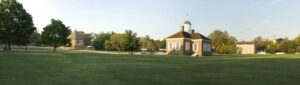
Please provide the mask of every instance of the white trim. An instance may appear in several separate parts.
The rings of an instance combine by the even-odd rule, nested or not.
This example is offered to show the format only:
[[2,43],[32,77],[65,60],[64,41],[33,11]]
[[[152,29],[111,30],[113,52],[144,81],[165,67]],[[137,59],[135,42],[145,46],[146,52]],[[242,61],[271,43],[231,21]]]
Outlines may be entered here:
[[[198,43],[193,43],[193,51],[198,51],[199,47],[198,49]],[[196,45],[196,49],[195,47]]]
[[186,39],[184,38],[168,38],[165,40],[169,40],[178,39]]
[[176,50],[180,50],[180,46],[181,47],[179,42],[176,42],[176,47],[175,48]]
[[203,39],[192,39],[192,41],[203,41]]

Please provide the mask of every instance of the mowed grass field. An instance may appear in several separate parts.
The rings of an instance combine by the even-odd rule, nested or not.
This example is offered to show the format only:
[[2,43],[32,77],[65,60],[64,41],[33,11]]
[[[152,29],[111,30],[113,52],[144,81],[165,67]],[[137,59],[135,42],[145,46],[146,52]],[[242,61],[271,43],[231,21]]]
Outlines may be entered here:
[[134,55],[114,55],[90,53],[84,53],[70,52],[66,51],[53,53],[53,52],[38,52],[0,52],[0,85],[300,85],[300,55],[239,55],[217,56],[212,56],[199,58],[195,58],[184,56],[166,56]]

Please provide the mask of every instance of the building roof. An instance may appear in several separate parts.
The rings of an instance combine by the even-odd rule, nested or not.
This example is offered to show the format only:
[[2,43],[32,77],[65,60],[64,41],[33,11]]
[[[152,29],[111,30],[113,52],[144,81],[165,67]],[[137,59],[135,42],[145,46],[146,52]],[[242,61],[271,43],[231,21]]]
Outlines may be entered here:
[[184,31],[179,31],[181,32],[178,32],[167,38],[191,38],[190,34]]
[[186,24],[192,25],[190,21],[188,20],[187,20],[183,23]]
[[186,38],[197,39],[210,40],[210,39],[206,37],[199,33],[190,33],[183,31],[179,31],[181,32],[178,32],[173,35],[167,38]]
[[80,34],[80,33],[75,30],[75,31],[72,32],[68,37],[69,39],[76,40],[83,40],[83,38]]
[[197,39],[210,40],[210,39],[199,33],[192,33],[190,34],[192,39]]

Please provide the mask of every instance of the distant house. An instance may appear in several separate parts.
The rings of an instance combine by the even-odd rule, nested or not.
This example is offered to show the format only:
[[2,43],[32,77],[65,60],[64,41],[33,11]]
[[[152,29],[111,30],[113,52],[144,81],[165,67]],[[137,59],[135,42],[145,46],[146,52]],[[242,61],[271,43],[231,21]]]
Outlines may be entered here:
[[239,42],[236,44],[237,50],[237,54],[255,54],[256,52],[255,44],[251,42]]
[[71,45],[71,49],[84,49],[83,35],[82,37],[79,32],[78,33],[76,29],[75,31],[74,31],[69,35],[68,39],[70,39]]
[[[189,55],[200,56],[204,56],[211,55],[212,51],[212,44],[210,39],[206,37],[199,33],[196,33],[191,27],[192,25],[190,21],[186,20],[184,23],[184,25],[182,26],[180,31],[172,35],[166,39],[166,53],[169,55]],[[188,29],[188,32],[185,31],[185,29]]]

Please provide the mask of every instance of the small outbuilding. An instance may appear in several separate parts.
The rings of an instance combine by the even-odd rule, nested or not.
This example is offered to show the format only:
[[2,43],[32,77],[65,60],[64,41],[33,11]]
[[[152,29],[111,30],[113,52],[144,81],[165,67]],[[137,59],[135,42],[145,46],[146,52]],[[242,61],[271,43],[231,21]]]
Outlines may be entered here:
[[256,52],[255,44],[251,42],[238,42],[236,45],[237,49],[236,53],[237,51],[237,54],[255,54]]
[[79,31],[78,33],[76,29],[75,31],[74,31],[69,35],[68,39],[70,39],[71,45],[71,49],[84,49],[84,45],[83,38],[80,34]]

